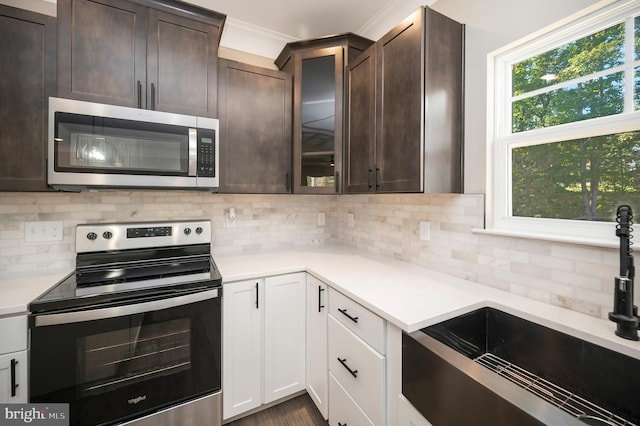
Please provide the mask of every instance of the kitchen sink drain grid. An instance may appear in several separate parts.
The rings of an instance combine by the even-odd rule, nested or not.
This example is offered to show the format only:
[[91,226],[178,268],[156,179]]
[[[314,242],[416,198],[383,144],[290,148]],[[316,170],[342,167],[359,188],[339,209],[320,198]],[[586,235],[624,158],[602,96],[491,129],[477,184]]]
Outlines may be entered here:
[[490,353],[486,353],[478,357],[474,361],[538,396],[588,424],[597,425],[632,426],[636,425],[566,390]]

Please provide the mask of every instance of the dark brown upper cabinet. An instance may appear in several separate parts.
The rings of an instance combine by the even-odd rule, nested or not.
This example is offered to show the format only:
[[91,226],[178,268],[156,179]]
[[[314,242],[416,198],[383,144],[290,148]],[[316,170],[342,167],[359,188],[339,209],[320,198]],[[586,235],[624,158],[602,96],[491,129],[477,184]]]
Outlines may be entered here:
[[220,123],[220,193],[291,193],[291,173],[292,75],[286,72],[258,67],[220,58],[218,78],[218,107]]
[[178,113],[217,117],[217,54],[220,37],[226,15],[171,0],[58,0],[58,96],[68,98]]
[[348,66],[347,77],[346,173],[345,192],[352,193],[375,192],[462,192],[462,178],[464,26],[428,8],[420,8],[405,20],[390,31],[353,63]]
[[56,19],[52,17],[7,6],[0,5],[0,191],[39,191],[46,190],[46,147],[48,96],[55,96],[56,78]]
[[297,42],[287,44],[275,62],[279,69],[293,73],[293,192],[311,194],[333,194],[342,192],[344,108],[344,96],[345,66],[374,42],[350,33],[334,36]]

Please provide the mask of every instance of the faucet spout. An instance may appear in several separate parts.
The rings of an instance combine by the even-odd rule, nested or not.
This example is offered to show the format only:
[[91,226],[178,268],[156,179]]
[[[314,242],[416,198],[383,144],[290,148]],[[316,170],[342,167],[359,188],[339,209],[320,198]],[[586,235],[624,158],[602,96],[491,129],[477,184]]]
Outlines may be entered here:
[[626,205],[620,205],[617,210],[617,218],[616,234],[620,239],[620,276],[615,278],[614,299],[613,311],[609,313],[609,319],[617,323],[616,335],[629,340],[640,340],[638,333],[638,329],[640,325],[640,320],[637,307],[633,304],[634,300],[634,278],[635,274],[634,259],[632,254],[631,245],[633,217],[631,206]]

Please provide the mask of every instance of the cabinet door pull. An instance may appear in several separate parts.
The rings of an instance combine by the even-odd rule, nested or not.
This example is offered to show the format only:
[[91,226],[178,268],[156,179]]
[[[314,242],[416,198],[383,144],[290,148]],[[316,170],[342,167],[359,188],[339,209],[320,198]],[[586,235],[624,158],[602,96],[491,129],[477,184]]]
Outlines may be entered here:
[[285,178],[286,191],[289,192],[290,190],[290,174],[288,173],[286,173]]
[[11,362],[11,368],[10,366],[11,372],[11,397],[15,397],[17,393],[16,390],[19,386],[17,382],[16,384],[17,379],[16,374],[16,366],[19,362],[15,359],[12,359]]
[[156,98],[155,89],[155,84],[153,83],[151,83],[151,110],[155,110],[155,96]]
[[379,180],[379,176],[380,168],[376,167],[375,172],[375,185],[376,189],[380,188]]
[[255,284],[256,296],[256,300],[255,305],[256,303],[256,309],[259,309],[259,283],[257,283]]
[[321,312],[322,308],[326,307],[321,303],[321,295],[324,290],[321,285],[318,285],[318,312]]
[[142,85],[140,80],[138,80],[137,83],[137,92],[138,108],[141,109],[142,107]]
[[358,322],[358,317],[354,317],[350,315],[347,313],[347,309],[340,309],[339,307],[338,311],[347,317],[351,320],[356,323]]
[[356,370],[352,370],[346,363],[346,358],[342,359],[338,357],[337,359],[349,372],[354,378],[357,378],[357,375],[358,371]]
[[372,176],[373,170],[374,169],[370,168],[368,170],[368,188],[372,188],[373,187],[372,182]]
[[338,193],[339,193],[339,172],[337,171],[336,170],[334,180],[335,188],[335,192]]

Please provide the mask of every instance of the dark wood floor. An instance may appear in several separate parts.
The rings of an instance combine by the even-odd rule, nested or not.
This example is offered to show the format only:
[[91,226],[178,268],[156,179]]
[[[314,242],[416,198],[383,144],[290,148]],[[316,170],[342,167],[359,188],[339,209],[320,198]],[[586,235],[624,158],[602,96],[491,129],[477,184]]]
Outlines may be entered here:
[[254,414],[229,423],[227,426],[325,426],[329,423],[324,420],[307,393]]

